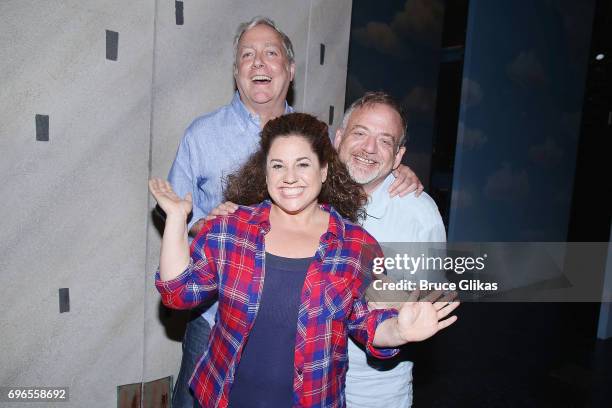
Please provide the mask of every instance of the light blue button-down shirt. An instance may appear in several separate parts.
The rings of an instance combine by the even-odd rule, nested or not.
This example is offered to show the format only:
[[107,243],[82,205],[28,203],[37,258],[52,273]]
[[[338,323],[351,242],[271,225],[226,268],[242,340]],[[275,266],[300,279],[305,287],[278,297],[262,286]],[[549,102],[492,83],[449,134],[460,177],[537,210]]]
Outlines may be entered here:
[[[259,116],[249,112],[241,100],[237,91],[230,104],[195,119],[187,129],[180,143],[177,154],[169,173],[168,180],[177,194],[182,198],[190,191],[193,197],[193,214],[188,225],[189,228],[222,202],[223,196],[224,178],[241,167],[252,153],[257,150],[260,138],[261,124]],[[212,307],[205,316],[212,324],[211,319],[216,307]],[[285,113],[293,112],[292,108],[286,104]]]
[[[367,217],[362,226],[381,244],[386,257],[392,258],[397,254],[420,255],[420,251],[430,245],[435,248],[441,248],[433,243],[446,241],[446,233],[442,219],[434,200],[424,192],[417,198],[414,192],[404,197],[390,197],[388,191],[395,178],[391,173],[372,193],[366,207]],[[347,407],[356,408],[384,407],[389,408],[404,408],[411,407],[413,398],[412,385],[412,372],[413,362],[402,360],[396,367],[379,370],[368,364],[365,353],[353,341],[349,339],[348,350],[349,366],[346,379],[346,391]],[[444,278],[437,274],[420,277],[434,281]],[[390,276],[397,280],[404,278],[396,275],[391,272]],[[412,243],[423,243],[414,248]],[[394,246],[398,252],[393,252]],[[414,275],[408,278],[414,280]]]

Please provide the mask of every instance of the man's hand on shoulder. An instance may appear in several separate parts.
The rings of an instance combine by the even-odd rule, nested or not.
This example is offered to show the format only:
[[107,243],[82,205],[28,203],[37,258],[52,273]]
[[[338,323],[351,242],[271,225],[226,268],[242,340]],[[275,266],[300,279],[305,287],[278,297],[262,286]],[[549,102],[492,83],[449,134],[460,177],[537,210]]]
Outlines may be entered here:
[[389,189],[389,194],[392,198],[396,195],[403,197],[412,192],[414,192],[417,197],[424,191],[424,187],[415,173],[407,166],[400,164],[393,172],[395,179]]
[[211,220],[219,216],[223,216],[232,214],[238,209],[238,205],[229,201],[220,204],[216,207],[207,215],[205,219],[206,221]]
[[205,222],[213,219],[219,216],[223,216],[227,215],[232,214],[237,210],[239,206],[229,201],[220,204],[216,207],[210,211],[210,212],[206,217],[199,220],[191,227],[190,231],[190,235],[195,236],[199,233]]

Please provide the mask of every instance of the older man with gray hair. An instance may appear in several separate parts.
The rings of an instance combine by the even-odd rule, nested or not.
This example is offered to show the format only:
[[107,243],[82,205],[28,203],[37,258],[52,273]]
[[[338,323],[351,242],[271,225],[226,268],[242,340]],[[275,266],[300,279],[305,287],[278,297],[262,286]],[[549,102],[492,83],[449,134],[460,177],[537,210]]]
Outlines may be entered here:
[[[294,111],[286,102],[287,93],[295,74],[294,50],[289,37],[280,30],[273,21],[265,17],[257,17],[239,25],[234,41],[234,58],[233,71],[237,91],[229,104],[195,119],[187,129],[180,143],[176,157],[167,178],[176,193],[183,198],[189,192],[193,197],[193,213],[189,224],[190,234],[197,234],[203,223],[203,219],[222,202],[223,178],[241,166],[250,154],[258,148],[260,130],[270,119]],[[215,304],[204,311],[200,310],[188,324],[183,343],[183,357],[171,404],[176,408],[193,407],[194,401],[189,389],[188,382],[195,368],[197,361],[207,349],[209,333],[213,325],[217,308]],[[390,193],[403,195],[415,189],[419,183],[417,176],[408,168],[403,166],[395,173],[397,177],[390,189]]]

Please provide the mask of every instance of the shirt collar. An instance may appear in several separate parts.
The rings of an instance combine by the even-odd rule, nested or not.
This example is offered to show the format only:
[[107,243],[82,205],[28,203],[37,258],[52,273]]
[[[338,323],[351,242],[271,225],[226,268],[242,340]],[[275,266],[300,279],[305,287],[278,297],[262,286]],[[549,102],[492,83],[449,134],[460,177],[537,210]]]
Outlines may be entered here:
[[[328,228],[323,237],[324,241],[328,241],[335,238],[341,240],[344,238],[345,228],[345,222],[341,215],[329,204],[322,204],[321,208],[330,214]],[[271,206],[271,201],[268,199],[255,206],[248,223],[254,225],[259,225],[261,229],[267,233],[270,228],[269,217]]]
[[238,91],[236,91],[231,101],[231,105],[237,116],[243,128],[246,129],[250,126],[256,125],[255,126],[259,127],[259,121],[257,117],[257,121],[253,120],[252,116],[240,98]]
[[395,178],[391,172],[376,189],[371,194],[368,199],[368,203],[366,209],[367,215],[370,217],[378,218],[378,219],[383,217],[386,211],[388,205],[391,199],[388,193],[388,189],[393,182]]
[[253,211],[247,223],[254,225],[258,225],[267,233],[270,228],[269,220],[269,216],[271,205],[271,200],[265,200],[254,207]]
[[331,205],[327,204],[323,204],[322,207],[324,210],[330,213],[328,229],[324,236],[324,240],[331,240],[333,237],[340,240],[344,238],[345,228],[345,223],[342,217]]
[[[259,116],[250,112],[242,101],[240,95],[238,91],[236,91],[231,101],[231,105],[235,111],[245,127],[249,124],[254,125],[260,127],[261,122]],[[285,100],[285,114],[294,112],[294,110]]]

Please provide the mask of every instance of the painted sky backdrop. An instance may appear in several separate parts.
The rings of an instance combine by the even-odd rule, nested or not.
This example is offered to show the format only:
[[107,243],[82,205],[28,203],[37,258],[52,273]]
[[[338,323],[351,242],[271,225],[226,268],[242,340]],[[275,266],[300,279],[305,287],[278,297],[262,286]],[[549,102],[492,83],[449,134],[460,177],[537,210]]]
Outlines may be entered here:
[[441,51],[440,47],[444,14],[444,3],[440,0],[393,0],[385,1],[353,0],[346,100],[347,106],[367,91],[372,90],[382,90],[391,94],[402,104],[408,116],[408,131],[407,152],[403,160],[416,171],[426,184],[430,173],[431,152],[434,128],[433,127],[439,67]]
[[471,0],[469,6],[463,77],[462,96],[449,227],[449,240],[466,241],[566,241],[567,234],[586,77],[594,4],[593,0],[576,1],[529,0],[503,1]]
[[[521,0],[511,1],[470,0],[469,5],[461,101],[449,226],[449,241],[566,241],[571,202],[594,5],[594,0]],[[401,101],[409,116],[407,153],[405,160],[426,183],[429,174],[438,76],[441,52],[440,47],[445,2],[440,0],[404,0],[378,1],[354,0],[353,10],[346,99],[348,105],[367,90],[385,90]]]

